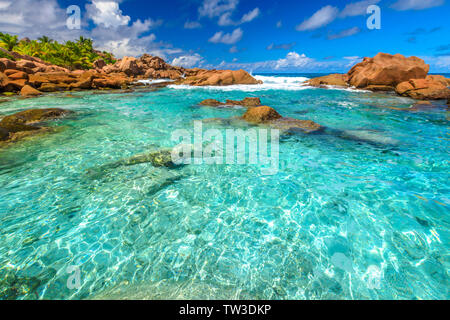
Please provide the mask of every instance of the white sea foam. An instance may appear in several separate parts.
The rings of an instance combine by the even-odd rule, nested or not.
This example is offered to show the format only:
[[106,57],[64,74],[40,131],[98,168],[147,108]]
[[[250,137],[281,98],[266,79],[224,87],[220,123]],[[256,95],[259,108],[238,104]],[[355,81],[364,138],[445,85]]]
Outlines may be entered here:
[[135,82],[140,83],[141,83],[149,85],[152,84],[162,83],[167,82],[174,82],[174,80],[168,79],[149,79],[145,80],[139,80]]
[[[308,89],[317,89],[309,85],[304,82],[310,79],[306,77],[294,77],[272,76],[266,76],[256,75],[254,78],[263,82],[263,84],[255,85],[241,85],[219,86],[205,86],[197,87],[199,86],[179,85],[170,85],[167,87],[173,89],[196,90],[225,91],[241,91],[248,92],[272,90],[283,90],[296,91]],[[351,88],[343,88],[328,86],[328,89],[351,91],[364,91]]]
[[291,77],[259,76],[254,76],[255,79],[263,81],[263,84],[253,85],[241,85],[219,86],[206,86],[198,87],[186,85],[170,85],[167,87],[174,89],[194,89],[225,91],[240,91],[251,92],[255,91],[276,90],[303,90],[312,88],[304,83],[309,78],[303,77]]

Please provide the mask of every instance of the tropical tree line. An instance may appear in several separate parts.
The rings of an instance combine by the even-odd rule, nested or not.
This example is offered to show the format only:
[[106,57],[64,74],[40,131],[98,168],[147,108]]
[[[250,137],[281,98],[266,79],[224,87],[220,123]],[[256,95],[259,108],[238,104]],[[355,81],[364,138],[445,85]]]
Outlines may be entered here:
[[[81,37],[75,41],[68,41],[63,44],[51,39],[45,35],[35,40],[23,39],[19,41],[18,36],[0,32],[0,47],[7,50],[30,56],[39,58],[49,63],[70,69],[91,69],[94,61],[101,58],[108,64],[115,62],[114,56],[111,53],[94,50],[92,39]],[[0,57],[12,58],[6,53],[0,51]]]

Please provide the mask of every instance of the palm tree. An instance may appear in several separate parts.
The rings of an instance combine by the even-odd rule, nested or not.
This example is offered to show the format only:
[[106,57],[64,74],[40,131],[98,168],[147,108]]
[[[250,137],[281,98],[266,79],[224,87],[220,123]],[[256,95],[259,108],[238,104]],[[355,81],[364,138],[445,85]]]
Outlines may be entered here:
[[53,41],[53,40],[46,36],[43,36],[37,39],[42,43],[52,43]]
[[19,44],[18,35],[12,36],[8,34],[0,33],[0,40],[6,48],[9,51],[11,51]]

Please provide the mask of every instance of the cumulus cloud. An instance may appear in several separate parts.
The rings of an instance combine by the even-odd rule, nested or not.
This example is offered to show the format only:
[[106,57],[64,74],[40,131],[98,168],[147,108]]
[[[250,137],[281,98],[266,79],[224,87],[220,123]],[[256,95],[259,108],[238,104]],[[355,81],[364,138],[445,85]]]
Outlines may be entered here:
[[212,37],[209,40],[209,42],[215,43],[234,44],[241,40],[243,35],[243,32],[241,28],[237,28],[231,33],[223,33],[222,31],[218,32]]
[[361,1],[347,4],[340,14],[340,17],[344,18],[346,17],[350,17],[362,15],[366,15],[367,13],[367,9],[370,5],[374,5],[378,4],[381,0],[365,0]]
[[398,1],[394,3],[391,7],[396,10],[402,11],[411,10],[421,10],[440,6],[444,4],[446,0],[398,0]]
[[195,54],[191,55],[183,55],[176,58],[172,60],[172,65],[181,67],[190,68],[201,65],[202,61],[203,63],[203,58],[198,54]]
[[218,17],[219,16],[226,12],[233,11],[237,6],[239,2],[239,0],[204,0],[201,7],[198,9],[200,17],[206,16],[210,18]]
[[331,34],[326,37],[330,40],[338,39],[350,36],[357,34],[361,31],[360,28],[356,27],[351,28],[347,29],[341,31],[341,32],[335,34]]
[[195,29],[200,28],[203,26],[197,21],[186,21],[184,25],[184,28],[187,29]]
[[256,8],[249,12],[250,13],[244,14],[244,15],[241,19],[241,23],[243,23],[250,22],[257,18],[260,14],[260,9],[258,8]]
[[351,66],[361,61],[362,58],[356,56],[354,57],[347,57],[339,58],[329,57],[324,60],[319,60],[308,57],[304,54],[300,54],[294,51],[287,54],[286,57],[277,60],[273,60],[254,62],[241,62],[233,61],[228,63],[223,61],[218,65],[214,65],[208,64],[203,66],[207,68],[223,68],[236,70],[237,69],[243,69],[251,72],[271,72],[275,71],[280,72],[339,72],[347,72]]
[[291,50],[296,44],[294,41],[293,43],[281,44],[277,44],[277,45],[273,43],[269,45],[266,49],[269,50]]
[[248,13],[243,15],[243,17],[238,21],[233,21],[231,18],[232,12],[227,12],[222,15],[217,23],[221,26],[230,26],[234,25],[234,26],[253,21],[255,19],[260,15],[260,11],[259,8],[254,9]]
[[237,53],[239,51],[237,47],[238,46],[232,46],[229,51],[231,53]]
[[424,60],[429,64],[430,64],[430,72],[445,72],[450,73],[450,52],[449,54],[445,54],[437,56],[419,56],[420,58]]
[[259,8],[256,8],[245,14],[238,20],[234,20],[232,16],[237,7],[239,3],[239,0],[204,0],[199,10],[199,14],[200,18],[203,17],[215,18],[219,17],[218,24],[221,26],[236,26],[245,23],[250,22],[257,18],[261,13]]
[[124,15],[120,9],[118,3],[114,1],[104,1],[92,0],[92,4],[86,5],[87,12],[89,16],[93,21],[97,25],[102,25],[107,28],[110,27],[115,27],[119,26],[128,25],[131,20],[129,16]]
[[295,52],[291,52],[287,54],[286,58],[282,59],[280,59],[276,62],[275,69],[279,70],[279,69],[304,67],[305,66],[313,61],[313,59],[309,58],[304,54],[299,54]]
[[[348,3],[341,12],[337,7],[329,5],[322,8],[316,12],[309,18],[304,21],[296,27],[297,31],[309,31],[318,29],[327,25],[339,18],[354,17],[352,16],[367,15],[367,8],[371,5],[377,4],[382,0],[363,0],[361,1]],[[350,29],[346,30],[350,35],[358,33],[354,27]],[[331,39],[335,39],[341,37],[348,36],[345,32],[340,35],[335,35],[338,37],[331,36]]]
[[295,28],[299,31],[305,31],[314,30],[322,27],[327,25],[332,22],[336,19],[339,13],[339,8],[328,5],[315,12],[311,17],[307,19]]
[[[67,17],[65,9],[63,10],[58,4],[56,0],[15,0],[11,1],[0,1],[0,30],[4,32],[16,34],[22,37],[36,38],[44,34],[56,40],[63,40],[68,37],[70,38],[79,36],[81,32],[78,30],[69,30],[66,26],[66,21]],[[39,8],[38,12],[35,8]]]

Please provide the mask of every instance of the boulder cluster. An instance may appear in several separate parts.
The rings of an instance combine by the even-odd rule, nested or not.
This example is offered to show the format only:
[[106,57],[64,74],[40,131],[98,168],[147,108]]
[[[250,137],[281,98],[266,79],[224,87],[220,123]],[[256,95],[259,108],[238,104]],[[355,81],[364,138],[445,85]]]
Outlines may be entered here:
[[364,58],[362,62],[353,66],[347,74],[334,74],[309,80],[308,83],[313,86],[334,85],[332,86],[351,87],[374,91],[394,91],[402,96],[423,100],[427,100],[450,99],[450,80],[442,76],[428,75],[430,67],[422,59],[415,57],[405,57],[400,54],[392,55],[384,53],[380,53],[372,58]]
[[240,101],[228,100],[224,103],[214,99],[206,99],[199,103],[199,105],[217,107],[239,106],[246,107],[247,109],[243,116],[238,119],[206,119],[205,122],[231,120],[231,121],[238,120],[242,120],[251,125],[265,125],[284,132],[299,131],[305,133],[313,133],[321,131],[324,129],[321,125],[309,120],[303,120],[285,117],[279,114],[276,110],[269,106],[261,105],[260,98],[254,97],[248,97]]
[[86,90],[95,89],[122,89],[143,79],[171,79],[177,84],[182,84],[196,86],[246,84],[261,84],[244,70],[233,71],[229,70],[208,70],[196,68],[188,69],[167,64],[162,58],[145,54],[139,58],[125,57],[112,64],[107,65],[103,59],[99,59],[94,62],[91,70],[72,70],[49,64],[38,58],[23,55],[13,52],[8,52],[15,60],[0,58],[0,92],[19,93],[23,96],[37,96],[45,92]]

